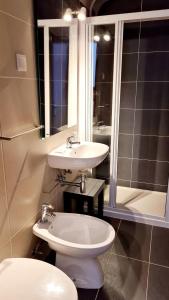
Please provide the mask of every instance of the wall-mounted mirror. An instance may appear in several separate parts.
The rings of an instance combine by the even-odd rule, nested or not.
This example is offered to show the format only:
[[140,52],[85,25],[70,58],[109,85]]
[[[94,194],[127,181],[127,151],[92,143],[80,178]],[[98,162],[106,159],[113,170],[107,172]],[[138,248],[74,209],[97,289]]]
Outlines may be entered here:
[[69,23],[61,19],[42,19],[37,21],[37,41],[39,84],[39,99],[41,123],[45,126],[43,136],[47,137],[53,134],[55,134],[77,124],[77,119],[77,21],[73,19],[73,22]]

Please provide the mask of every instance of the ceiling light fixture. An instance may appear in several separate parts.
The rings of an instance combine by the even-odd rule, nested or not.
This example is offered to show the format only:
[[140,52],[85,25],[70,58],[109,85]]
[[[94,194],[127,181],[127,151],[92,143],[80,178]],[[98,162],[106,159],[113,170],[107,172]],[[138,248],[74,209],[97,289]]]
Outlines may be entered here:
[[95,40],[93,41],[99,42],[100,40],[100,36],[97,34],[95,34],[93,38]]
[[81,7],[80,11],[78,12],[76,13],[78,13],[77,16],[80,21],[84,21],[86,18],[86,8],[85,7]]
[[72,10],[69,8],[67,8],[63,17],[64,20],[68,22],[70,22],[72,19]]
[[79,11],[72,11],[72,9],[68,8],[66,10],[64,14],[63,19],[68,22],[70,22],[72,20],[73,16],[76,16],[77,17],[79,21],[84,21],[86,18],[86,9],[85,7],[81,7]]
[[111,39],[111,37],[109,33],[107,33],[103,35],[103,39],[106,41],[110,41]]

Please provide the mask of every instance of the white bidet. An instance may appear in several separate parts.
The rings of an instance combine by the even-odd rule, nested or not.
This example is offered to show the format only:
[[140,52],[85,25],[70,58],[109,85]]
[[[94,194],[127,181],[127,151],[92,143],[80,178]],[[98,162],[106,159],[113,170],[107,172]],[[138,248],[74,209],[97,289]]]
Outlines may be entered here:
[[102,269],[97,257],[106,251],[112,244],[115,236],[115,232],[112,226],[106,222],[97,218],[85,215],[66,213],[57,213],[50,223],[41,223],[39,222],[34,225],[33,230],[34,234],[48,242],[50,248],[56,251],[56,266],[66,273],[74,282],[77,287],[82,288],[88,288],[97,289],[104,285],[104,278]]

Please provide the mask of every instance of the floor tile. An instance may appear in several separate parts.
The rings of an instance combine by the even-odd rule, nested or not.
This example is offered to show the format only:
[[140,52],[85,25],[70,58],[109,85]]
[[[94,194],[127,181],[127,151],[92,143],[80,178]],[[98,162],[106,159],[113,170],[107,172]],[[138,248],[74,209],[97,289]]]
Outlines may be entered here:
[[165,300],[169,299],[169,268],[162,267],[153,265],[150,265],[149,282],[148,292],[148,296],[147,300]]
[[153,264],[154,263],[162,265],[167,266],[169,267],[169,229],[165,228],[155,227],[153,229],[152,238],[151,255],[150,260]]
[[146,284],[148,268],[148,265],[149,264],[121,257],[114,255],[109,256],[109,261],[107,269],[105,273],[105,282],[104,287],[100,290],[98,295],[97,300],[145,300],[146,294]]
[[146,261],[148,261],[150,245],[151,228],[152,227],[147,225],[126,221],[122,221],[116,238],[112,248],[113,253],[119,254],[121,255]]
[[78,300],[95,300],[97,292],[97,289],[77,289],[78,293]]

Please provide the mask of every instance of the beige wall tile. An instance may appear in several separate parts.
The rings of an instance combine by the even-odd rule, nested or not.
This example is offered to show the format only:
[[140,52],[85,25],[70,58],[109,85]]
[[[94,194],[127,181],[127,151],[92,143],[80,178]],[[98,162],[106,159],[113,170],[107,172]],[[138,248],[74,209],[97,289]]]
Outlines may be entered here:
[[6,196],[5,187],[4,174],[2,156],[2,145],[0,142],[0,247],[1,247],[9,241],[10,237],[9,218],[7,207]]
[[[23,77],[35,77],[35,67],[34,44],[34,37],[33,32],[34,28],[33,27],[4,14],[0,13],[0,37],[1,41],[0,46],[0,53],[1,61],[0,72],[0,76]],[[18,72],[16,69],[16,53],[25,54],[27,58],[27,72]]]
[[4,245],[4,246],[0,248],[0,261],[1,261],[7,258],[11,257],[11,243],[10,242]]
[[[46,201],[54,203],[57,210],[62,210],[63,206],[62,195],[62,188],[58,187],[51,189],[55,186],[56,171],[48,167],[47,162],[47,153],[55,147],[65,143],[67,137],[73,134],[74,128],[64,131],[45,140],[41,140],[38,132],[25,135],[11,141],[2,141],[2,152],[0,154],[0,195],[2,195],[0,199],[0,224],[3,231],[1,232],[0,243],[4,250],[0,251],[0,257],[3,259],[6,248],[6,257],[10,257],[9,245],[3,247],[10,238],[12,238],[12,256],[30,256],[31,252],[36,240],[32,233],[32,227],[36,220],[36,216],[41,206],[42,201]],[[36,76],[35,69],[35,60],[33,27],[25,23],[0,12],[0,36],[1,40],[0,47],[0,55],[1,59],[0,70],[0,121],[3,133],[6,134],[10,133],[14,134],[21,131],[34,122],[38,122],[38,110],[37,112],[38,101],[36,87],[36,82],[25,78]],[[25,19],[26,21],[32,18],[32,14],[30,14],[30,2],[27,0],[0,0],[0,8],[17,17]],[[27,58],[28,70],[26,73],[16,71],[15,53],[21,53],[26,54]],[[7,200],[5,196],[4,186],[5,187],[2,164],[2,153],[3,152],[7,193]],[[10,79],[1,77],[24,77],[24,80],[16,78]]]
[[1,10],[12,15],[25,21],[25,22],[32,23],[33,19],[32,14],[32,0],[4,0],[0,0],[0,10]]
[[36,223],[37,217],[38,216],[34,216],[25,226],[20,232],[18,232],[12,240],[11,242],[12,244],[12,257],[31,257],[32,253],[32,251],[34,248],[38,240],[38,239],[34,234],[33,236],[32,228],[35,223]]
[[8,136],[16,134],[21,132],[28,128],[33,128],[35,124],[39,124],[37,98],[37,82],[34,80],[19,79],[9,78],[0,78],[0,114],[1,126],[2,134]]

